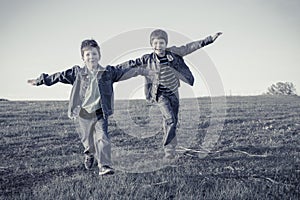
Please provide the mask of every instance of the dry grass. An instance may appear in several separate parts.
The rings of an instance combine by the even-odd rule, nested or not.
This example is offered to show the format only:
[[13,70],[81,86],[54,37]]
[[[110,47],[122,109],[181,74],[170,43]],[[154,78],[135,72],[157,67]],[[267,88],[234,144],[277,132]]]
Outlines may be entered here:
[[[1,162],[0,166],[1,182],[1,199],[153,199],[299,199],[300,193],[300,168],[299,164],[300,136],[300,99],[296,97],[273,97],[257,96],[255,97],[231,97],[227,98],[226,116],[220,116],[225,118],[223,129],[217,142],[209,152],[202,145],[211,121],[212,115],[210,98],[202,98],[198,99],[200,111],[197,116],[190,117],[190,123],[185,125],[184,116],[190,116],[191,109],[190,100],[181,100],[181,134],[188,134],[192,131],[196,139],[190,142],[191,145],[178,147],[179,159],[169,166],[156,171],[141,173],[129,173],[118,170],[114,176],[97,177],[97,168],[87,172],[83,166],[82,147],[75,130],[75,126],[67,117],[67,102],[1,102],[0,107]],[[115,149],[121,152],[127,150],[145,152],[160,146],[161,134],[146,138],[129,136],[118,126],[118,122],[111,119],[109,130]],[[132,119],[137,123],[150,123],[149,116],[144,115],[147,110],[142,112],[132,113]],[[129,104],[138,110],[146,109],[144,101],[137,101]],[[117,101],[115,109],[121,109],[127,102]],[[160,128],[160,123],[155,122],[156,128]],[[130,118],[124,118],[125,123]]]

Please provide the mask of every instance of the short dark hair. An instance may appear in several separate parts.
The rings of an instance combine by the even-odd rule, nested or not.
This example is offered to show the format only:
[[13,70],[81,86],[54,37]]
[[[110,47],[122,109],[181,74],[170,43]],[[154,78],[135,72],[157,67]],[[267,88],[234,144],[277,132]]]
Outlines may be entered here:
[[158,29],[154,30],[150,35],[150,43],[152,46],[152,41],[155,39],[163,39],[167,42],[165,43],[168,43],[168,36],[167,34],[164,30]]
[[83,41],[82,40],[81,47],[81,55],[83,58],[84,51],[93,47],[94,48],[96,48],[100,56],[100,47],[97,42],[93,39],[88,39]]

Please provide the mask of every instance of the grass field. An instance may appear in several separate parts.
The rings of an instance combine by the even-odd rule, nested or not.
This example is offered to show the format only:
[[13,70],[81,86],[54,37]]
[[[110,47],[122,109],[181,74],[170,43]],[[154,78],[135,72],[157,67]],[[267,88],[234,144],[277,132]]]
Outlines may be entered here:
[[[178,133],[184,137],[185,133],[190,138],[187,143],[178,145],[179,158],[173,162],[166,165],[159,166],[157,170],[134,170],[134,166],[129,163],[122,164],[122,153],[134,152],[144,154],[155,151],[161,151],[161,120],[151,119],[158,112],[153,108],[152,114],[146,114],[151,106],[137,100],[128,102],[122,101],[115,101],[116,113],[121,113],[125,105],[130,106],[130,115],[122,114],[113,117],[109,122],[109,131],[113,145],[114,161],[117,170],[114,175],[101,177],[97,175],[97,167],[89,171],[85,170],[83,164],[83,148],[81,144],[73,122],[67,118],[67,102],[63,101],[36,102],[24,101],[6,101],[0,102],[0,142],[1,155],[0,172],[1,176],[0,183],[0,199],[300,199],[300,97],[285,97],[253,96],[251,97],[226,97],[226,104],[222,103],[213,106],[211,98],[187,99],[181,99],[180,125]],[[203,147],[209,130],[220,129],[220,124],[211,123],[213,118],[221,118],[221,130],[216,141],[207,153]],[[226,113],[218,115],[213,114],[213,107],[225,107]],[[141,131],[128,135],[129,131],[139,129],[125,125],[133,122],[139,125]],[[143,124],[151,124],[150,128],[143,128]],[[146,163],[151,157],[143,163],[149,166],[154,163]],[[193,102],[197,102],[198,110]]]

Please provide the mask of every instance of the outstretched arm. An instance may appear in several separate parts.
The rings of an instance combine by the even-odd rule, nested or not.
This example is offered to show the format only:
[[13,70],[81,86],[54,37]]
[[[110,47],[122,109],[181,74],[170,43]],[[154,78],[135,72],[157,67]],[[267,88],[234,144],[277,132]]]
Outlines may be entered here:
[[206,37],[205,39],[192,42],[185,45],[179,47],[173,46],[167,49],[168,50],[182,57],[194,52],[195,51],[214,42],[222,33],[223,32],[217,32],[215,35]]
[[58,82],[64,83],[67,84],[73,84],[74,82],[79,69],[79,66],[75,66],[72,68],[62,72],[58,72],[51,75],[45,74],[46,73],[41,74],[39,78],[35,79],[29,79],[27,82],[32,85],[37,86],[44,84],[45,85],[50,86]]
[[147,58],[150,56],[147,54],[139,58],[132,60],[127,61],[113,67],[113,78],[114,82],[119,81],[126,80],[133,77],[140,75],[145,75],[150,73],[146,68],[145,66],[147,65]]

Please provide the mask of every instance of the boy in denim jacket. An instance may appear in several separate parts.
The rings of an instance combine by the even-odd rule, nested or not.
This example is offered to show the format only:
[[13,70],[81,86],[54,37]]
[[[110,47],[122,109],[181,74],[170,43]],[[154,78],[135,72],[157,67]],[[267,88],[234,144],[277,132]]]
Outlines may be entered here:
[[178,120],[179,100],[178,88],[180,85],[180,79],[192,86],[194,82],[194,78],[192,74],[182,57],[191,53],[201,48],[214,42],[222,33],[218,32],[213,36],[209,36],[202,40],[192,42],[180,47],[174,47],[167,48],[168,36],[165,31],[158,29],[152,32],[150,36],[150,43],[153,49],[153,53],[145,55],[135,60],[136,65],[142,65],[141,71],[141,75],[145,76],[145,94],[147,100],[158,105],[161,111],[163,118],[163,126],[164,134],[163,145],[165,153],[165,158],[170,159],[175,158],[175,150],[177,143],[176,132],[176,128]]
[[85,66],[83,67],[75,66],[62,72],[58,72],[51,75],[43,74],[38,78],[29,80],[27,82],[35,86],[44,85],[50,86],[59,82],[73,85],[70,97],[68,112],[69,117],[76,120],[78,126],[80,138],[84,146],[85,161],[84,162],[86,169],[91,169],[94,162],[94,157],[98,161],[99,175],[112,174],[115,172],[111,167],[111,143],[108,134],[108,116],[113,113],[114,94],[113,93],[113,83],[118,81],[125,80],[138,75],[138,71],[134,62],[127,62],[132,64],[128,64],[103,67],[99,64],[100,58],[101,60],[100,48],[95,40],[84,40],[81,45],[81,53]]

